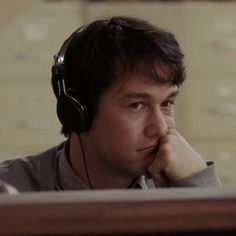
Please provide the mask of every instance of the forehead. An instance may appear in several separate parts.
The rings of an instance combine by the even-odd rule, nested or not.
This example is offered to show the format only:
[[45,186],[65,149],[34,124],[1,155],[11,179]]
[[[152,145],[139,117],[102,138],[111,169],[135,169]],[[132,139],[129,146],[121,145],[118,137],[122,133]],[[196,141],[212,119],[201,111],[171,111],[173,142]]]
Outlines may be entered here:
[[171,94],[176,92],[177,94],[178,89],[177,85],[175,85],[171,83],[167,83],[163,84],[155,82],[149,78],[146,77],[142,75],[138,75],[134,73],[127,76],[124,78],[119,79],[113,83],[113,85],[107,90],[107,94],[114,97],[114,96],[117,97],[121,98],[126,96],[126,98],[128,94],[145,94],[150,97],[152,97],[158,99],[163,99]]

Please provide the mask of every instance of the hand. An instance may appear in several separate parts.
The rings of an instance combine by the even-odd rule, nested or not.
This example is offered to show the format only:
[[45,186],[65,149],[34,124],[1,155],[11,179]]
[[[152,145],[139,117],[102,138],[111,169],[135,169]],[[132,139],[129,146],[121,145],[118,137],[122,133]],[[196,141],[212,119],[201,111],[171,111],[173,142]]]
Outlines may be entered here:
[[171,182],[179,180],[188,176],[192,174],[200,171],[206,168],[206,163],[200,156],[189,144],[178,132],[175,128],[169,128],[167,135],[161,138],[159,143],[159,147],[158,151],[154,160],[149,167],[148,170],[149,173],[158,187],[164,187],[169,186]]

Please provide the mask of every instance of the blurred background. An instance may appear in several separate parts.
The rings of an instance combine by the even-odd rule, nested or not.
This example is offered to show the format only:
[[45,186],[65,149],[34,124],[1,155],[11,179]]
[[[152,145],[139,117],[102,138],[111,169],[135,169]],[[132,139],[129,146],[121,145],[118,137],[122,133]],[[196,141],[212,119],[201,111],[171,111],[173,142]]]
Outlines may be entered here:
[[0,106],[1,110],[0,119],[0,160],[11,159],[37,153],[61,142],[64,138],[60,133],[60,125],[56,118],[55,105],[56,101],[52,93],[50,85],[50,70],[53,60],[53,55],[57,53],[62,43],[69,34],[80,26],[96,19],[114,15],[128,15],[143,18],[159,26],[166,28],[175,34],[186,56],[185,61],[187,68],[187,80],[182,88],[176,107],[176,116],[178,129],[201,154],[208,160],[216,161],[224,186],[236,186],[236,47],[236,1],[230,1],[133,1],[125,0],[116,1],[44,0],[0,0]]

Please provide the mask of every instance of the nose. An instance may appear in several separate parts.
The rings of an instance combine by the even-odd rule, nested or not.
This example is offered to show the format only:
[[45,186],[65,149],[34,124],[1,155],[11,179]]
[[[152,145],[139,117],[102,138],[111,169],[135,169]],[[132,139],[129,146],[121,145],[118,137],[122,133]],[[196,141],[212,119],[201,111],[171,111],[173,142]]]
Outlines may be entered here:
[[148,137],[152,138],[161,137],[166,135],[168,131],[168,123],[167,119],[163,113],[159,110],[158,111],[152,112],[152,114],[148,117],[146,129],[145,127],[145,135]]

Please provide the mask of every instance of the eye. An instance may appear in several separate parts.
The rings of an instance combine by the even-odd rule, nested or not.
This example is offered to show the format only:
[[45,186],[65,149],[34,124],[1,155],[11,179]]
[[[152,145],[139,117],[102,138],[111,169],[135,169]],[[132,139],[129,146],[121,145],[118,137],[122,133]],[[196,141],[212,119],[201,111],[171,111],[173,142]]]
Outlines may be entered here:
[[133,103],[128,106],[130,107],[137,110],[142,109],[146,106],[141,102],[135,102],[137,103]]
[[172,108],[174,104],[174,101],[168,100],[166,101],[165,101],[162,103],[161,104],[162,107],[167,108]]

